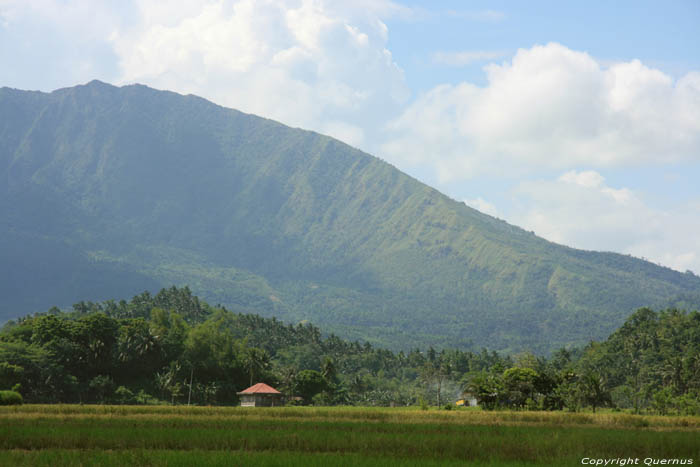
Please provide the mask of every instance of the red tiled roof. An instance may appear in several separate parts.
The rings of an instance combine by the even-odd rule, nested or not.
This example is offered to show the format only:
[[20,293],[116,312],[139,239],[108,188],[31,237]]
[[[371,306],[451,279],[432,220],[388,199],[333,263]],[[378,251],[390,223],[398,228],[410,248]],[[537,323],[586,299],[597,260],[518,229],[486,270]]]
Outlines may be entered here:
[[268,385],[264,383],[258,383],[238,393],[239,394],[281,394],[280,392]]

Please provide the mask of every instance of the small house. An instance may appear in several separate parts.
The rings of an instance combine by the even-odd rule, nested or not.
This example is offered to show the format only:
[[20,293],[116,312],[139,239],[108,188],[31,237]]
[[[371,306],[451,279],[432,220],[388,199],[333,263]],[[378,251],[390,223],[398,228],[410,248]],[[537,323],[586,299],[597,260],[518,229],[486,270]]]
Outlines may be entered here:
[[284,405],[283,394],[265,383],[258,383],[242,391],[237,393],[239,395],[242,407],[271,407]]

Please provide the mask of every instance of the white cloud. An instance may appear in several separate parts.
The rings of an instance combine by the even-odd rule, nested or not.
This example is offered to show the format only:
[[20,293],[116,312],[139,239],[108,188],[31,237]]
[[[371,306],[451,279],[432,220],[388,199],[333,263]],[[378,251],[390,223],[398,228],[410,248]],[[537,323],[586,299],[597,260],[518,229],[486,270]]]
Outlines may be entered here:
[[639,194],[625,188],[615,188],[607,185],[603,176],[594,171],[577,172],[569,171],[555,180],[522,183],[516,191],[519,202],[519,211],[508,220],[552,241],[579,248],[622,252],[663,264],[681,271],[688,269],[700,272],[700,237],[696,234],[700,229],[700,201],[688,203],[663,211],[650,207]]
[[477,199],[472,199],[464,200],[465,204],[483,213],[490,215],[494,217],[499,217],[499,212],[495,205],[487,201],[480,197],[475,198]]
[[505,14],[503,12],[495,10],[481,10],[477,11],[461,10],[448,10],[447,15],[453,17],[465,19],[473,21],[490,22],[500,22],[505,18]]
[[140,82],[156,87],[201,95],[221,104],[282,121],[288,124],[328,133],[356,145],[367,141],[367,133],[378,131],[381,122],[397,113],[409,96],[402,71],[393,60],[387,47],[388,33],[378,14],[402,14],[404,9],[390,2],[370,2],[348,5],[343,2],[260,0],[221,1],[188,4],[186,9],[164,8],[158,2],[140,1],[141,23],[137,27],[121,31],[112,38],[122,72],[121,82]]
[[469,104],[480,92],[476,86],[462,82],[459,86],[444,85],[438,86],[414,101],[401,115],[386,126],[387,131],[391,137],[381,145],[381,155],[400,166],[417,166],[436,173],[440,180],[447,181],[471,177],[484,170],[479,165],[482,161],[474,157],[470,157],[472,142],[463,136],[460,127],[460,123],[469,111]]
[[365,137],[363,129],[357,126],[338,121],[332,121],[322,124],[320,131],[324,134],[331,135],[340,140],[356,147],[361,147],[365,142]]
[[435,63],[452,66],[465,66],[476,62],[496,59],[503,56],[504,52],[492,51],[454,51],[450,52],[444,51],[438,51],[433,54],[433,60]]
[[0,32],[2,44],[0,48],[0,86],[6,85],[26,89],[52,90],[58,87],[70,86],[96,78],[108,79],[115,70],[114,59],[108,39],[109,35],[125,21],[125,17],[115,5],[91,2],[36,0],[0,0]]
[[674,83],[670,77],[635,60],[604,68],[586,53],[571,50],[559,44],[552,44],[519,50],[510,62],[485,66],[489,84],[481,88],[468,83],[437,86],[414,101],[401,116],[386,126],[391,135],[382,147],[382,154],[398,165],[407,164],[432,167],[441,182],[466,179],[481,173],[519,174],[541,169],[566,169],[579,166],[599,168],[618,166],[657,164],[700,159],[700,72],[690,72]]
[[592,188],[601,186],[605,179],[598,173],[594,171],[582,171],[584,172],[569,171],[559,177],[559,180],[564,182],[576,184],[585,187]]

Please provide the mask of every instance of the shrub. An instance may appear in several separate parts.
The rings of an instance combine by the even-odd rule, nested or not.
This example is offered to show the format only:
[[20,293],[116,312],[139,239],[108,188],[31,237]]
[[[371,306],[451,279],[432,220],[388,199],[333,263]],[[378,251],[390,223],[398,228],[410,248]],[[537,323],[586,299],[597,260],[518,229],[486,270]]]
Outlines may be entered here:
[[20,405],[24,402],[21,394],[15,391],[0,391],[0,405]]
[[690,390],[692,391],[672,399],[673,404],[680,415],[687,415],[691,416],[696,415],[700,415],[700,394],[696,391]]
[[419,403],[421,410],[428,410],[428,406],[427,402],[423,397],[419,397]]
[[138,393],[135,397],[135,401],[137,404],[148,405],[157,405],[164,403],[153,396],[147,393],[142,389]]
[[531,411],[540,410],[543,408],[538,405],[538,403],[531,398],[528,398],[525,402],[525,409]]
[[136,399],[132,391],[124,386],[120,386],[115,390],[114,397],[115,401],[120,404],[124,405],[125,404],[133,404],[136,400]]
[[104,375],[99,375],[89,380],[89,389],[94,399],[101,403],[103,403],[111,397],[114,392],[114,382],[110,376]]

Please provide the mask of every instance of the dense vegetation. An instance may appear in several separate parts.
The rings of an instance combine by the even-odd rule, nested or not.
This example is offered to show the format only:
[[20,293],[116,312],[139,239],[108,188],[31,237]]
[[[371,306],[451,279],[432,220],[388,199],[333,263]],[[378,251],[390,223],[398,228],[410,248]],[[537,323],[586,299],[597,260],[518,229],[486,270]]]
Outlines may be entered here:
[[700,414],[700,312],[687,313],[674,309],[657,312],[643,307],[632,315],[621,328],[602,343],[592,342],[576,357],[564,349],[558,350],[547,363],[541,361],[500,372],[484,372],[469,381],[468,388],[479,394],[487,406],[492,407],[538,405],[545,408],[567,408],[574,411],[583,405],[594,409],[601,406],[632,409],[636,413],[651,410],[661,414],[673,413]]
[[486,351],[416,349],[399,353],[374,347],[370,343],[348,342],[333,335],[325,336],[312,324],[291,325],[254,315],[231,312],[198,299],[188,288],[170,288],[153,295],[145,292],[128,301],[78,302],[69,313],[55,309],[6,324],[0,333],[0,389],[20,391],[26,402],[153,404],[158,403],[214,405],[236,404],[238,391],[262,380],[304,404],[382,406],[429,405],[452,408],[464,391],[476,397],[485,409],[571,410],[602,407],[669,414],[700,414],[700,312],[685,313],[674,309],[658,312],[642,308],[605,342],[589,344],[585,349],[570,351],[561,348],[549,359],[524,352],[512,357]]
[[0,287],[0,321],[43,310],[54,304],[66,307],[80,299],[103,300],[176,284],[189,284],[196,293],[235,312],[255,313],[296,323],[307,319],[340,336],[407,352],[411,346],[467,349],[484,346],[509,353],[526,349],[547,353],[564,346],[603,339],[640,306],[693,308],[700,305],[700,278],[623,255],[580,251],[556,245],[450,199],[379,160],[332,139],[214,105],[200,98],[157,91],[138,85],[119,88],[94,82],[48,94],[0,88]]

